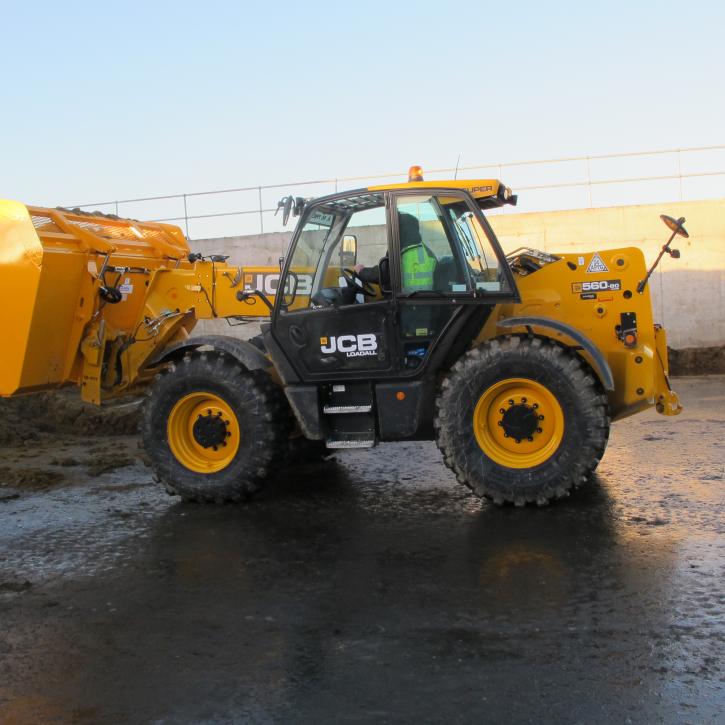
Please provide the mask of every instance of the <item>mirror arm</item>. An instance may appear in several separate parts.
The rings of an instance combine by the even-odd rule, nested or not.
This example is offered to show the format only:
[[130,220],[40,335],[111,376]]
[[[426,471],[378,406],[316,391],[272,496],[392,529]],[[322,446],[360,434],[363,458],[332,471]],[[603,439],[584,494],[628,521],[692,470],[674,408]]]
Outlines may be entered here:
[[668,249],[671,243],[677,234],[681,226],[681,222],[676,230],[674,230],[666,244],[662,248],[658,256],[653,264],[647,272],[645,276],[638,284],[636,290],[638,294],[642,294],[650,277],[658,265],[661,259],[665,253],[672,254],[672,250]]

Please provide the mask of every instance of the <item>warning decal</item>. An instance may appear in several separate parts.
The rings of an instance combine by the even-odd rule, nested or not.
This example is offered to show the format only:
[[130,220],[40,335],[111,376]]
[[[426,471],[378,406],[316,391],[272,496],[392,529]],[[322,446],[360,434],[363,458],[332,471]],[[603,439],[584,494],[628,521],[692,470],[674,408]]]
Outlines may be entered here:
[[601,258],[599,253],[595,253],[592,258],[586,270],[587,273],[598,273],[609,272],[608,268]]

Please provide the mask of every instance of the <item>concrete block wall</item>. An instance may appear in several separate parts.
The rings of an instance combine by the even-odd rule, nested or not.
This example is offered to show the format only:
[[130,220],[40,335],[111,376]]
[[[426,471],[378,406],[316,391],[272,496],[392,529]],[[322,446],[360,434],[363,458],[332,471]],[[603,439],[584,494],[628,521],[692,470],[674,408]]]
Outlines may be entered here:
[[[506,252],[522,246],[528,246],[554,253],[604,251],[623,246],[637,246],[643,250],[648,264],[653,262],[670,233],[658,217],[662,212],[676,218],[684,215],[690,236],[687,240],[678,237],[672,246],[681,250],[681,258],[677,260],[665,256],[651,281],[655,319],[667,327],[669,345],[676,349],[725,345],[725,199],[549,212],[491,214],[489,219]],[[198,240],[191,242],[192,249],[199,252],[229,254],[232,262],[245,266],[277,266],[279,256],[285,254],[292,232],[270,234]],[[257,323],[230,328],[225,321],[204,321],[199,324],[198,331],[250,337],[258,331]]]

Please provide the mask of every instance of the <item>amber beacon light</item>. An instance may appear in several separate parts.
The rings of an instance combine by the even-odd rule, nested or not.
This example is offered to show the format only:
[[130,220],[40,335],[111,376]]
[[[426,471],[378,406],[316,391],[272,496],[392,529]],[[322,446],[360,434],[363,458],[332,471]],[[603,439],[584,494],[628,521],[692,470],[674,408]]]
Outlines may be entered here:
[[421,166],[417,165],[414,165],[409,168],[408,179],[409,182],[423,182],[423,171]]

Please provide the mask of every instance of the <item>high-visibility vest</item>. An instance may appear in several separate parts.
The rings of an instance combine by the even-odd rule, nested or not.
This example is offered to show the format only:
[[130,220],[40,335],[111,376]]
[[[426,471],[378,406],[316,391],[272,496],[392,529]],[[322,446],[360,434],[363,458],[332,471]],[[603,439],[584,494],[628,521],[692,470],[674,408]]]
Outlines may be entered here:
[[401,258],[402,280],[403,292],[411,292],[417,290],[433,290],[434,284],[434,273],[437,263],[436,258],[430,254],[423,244],[418,244],[406,248],[402,251]]

